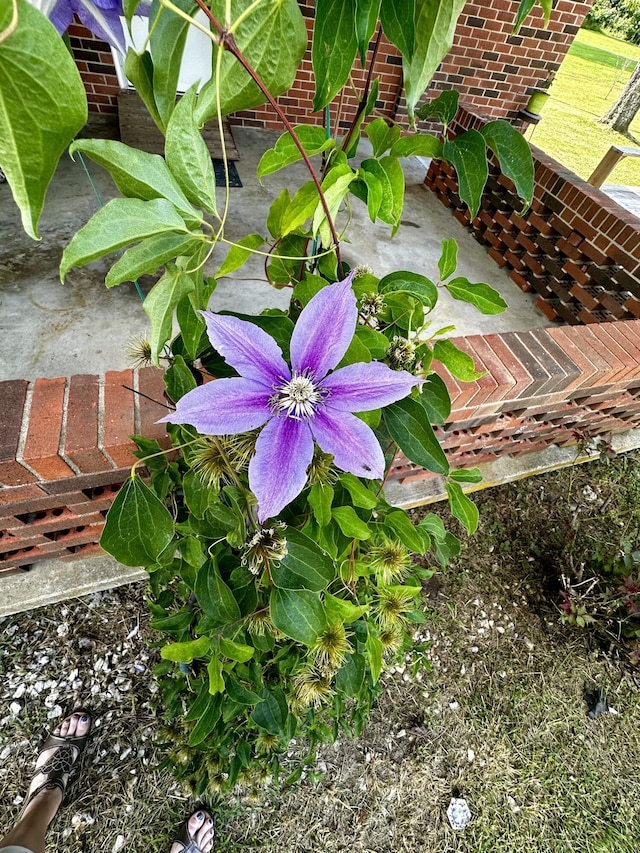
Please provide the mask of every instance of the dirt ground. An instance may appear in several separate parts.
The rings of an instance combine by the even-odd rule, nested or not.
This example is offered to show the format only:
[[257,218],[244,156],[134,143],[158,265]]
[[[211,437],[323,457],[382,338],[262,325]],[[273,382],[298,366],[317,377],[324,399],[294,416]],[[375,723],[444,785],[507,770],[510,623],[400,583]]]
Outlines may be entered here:
[[[636,851],[640,829],[640,709],[635,669],[622,661],[608,634],[560,624],[561,575],[586,577],[594,552],[615,554],[623,541],[638,541],[640,482],[635,455],[605,463],[594,463],[478,493],[482,524],[454,564],[427,583],[423,599],[427,620],[418,639],[423,650],[384,675],[386,690],[360,739],[341,739],[323,750],[313,774],[286,792],[257,789],[209,801],[218,825],[216,850],[297,853],[350,850],[371,853],[434,851],[584,851],[598,853]],[[38,742],[46,728],[75,705],[90,704],[99,722],[77,783],[51,834],[50,853],[164,851],[192,804],[167,773],[154,770],[162,755],[153,742],[163,723],[151,670],[154,659],[142,585],[134,585],[3,620],[0,659],[0,791],[5,807],[4,826],[18,812]],[[445,812],[453,795],[466,798],[473,818],[462,832],[451,829]],[[589,719],[583,691],[601,685],[614,712]]]

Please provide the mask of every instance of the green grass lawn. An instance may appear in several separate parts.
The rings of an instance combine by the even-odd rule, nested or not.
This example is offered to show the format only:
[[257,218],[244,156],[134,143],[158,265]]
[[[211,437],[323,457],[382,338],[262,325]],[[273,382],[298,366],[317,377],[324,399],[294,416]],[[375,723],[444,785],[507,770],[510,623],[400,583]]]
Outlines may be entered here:
[[[601,124],[597,121],[616,100],[629,77],[636,61],[640,60],[640,47],[596,32],[580,30],[549,91],[551,96],[542,110],[543,121],[527,130],[526,137],[534,144],[567,166],[586,180],[612,144],[632,145],[631,141]],[[640,186],[640,160],[628,158],[616,166],[607,182],[612,183]],[[640,140],[640,113],[630,127],[631,133]]]

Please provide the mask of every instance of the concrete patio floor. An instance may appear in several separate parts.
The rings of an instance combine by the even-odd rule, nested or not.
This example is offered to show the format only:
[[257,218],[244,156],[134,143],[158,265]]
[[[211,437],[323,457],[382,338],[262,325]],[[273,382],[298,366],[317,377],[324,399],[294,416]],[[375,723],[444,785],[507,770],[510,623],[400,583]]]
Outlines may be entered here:
[[[41,242],[33,242],[22,230],[19,214],[7,185],[0,185],[0,380],[46,378],[123,369],[130,366],[127,350],[131,336],[143,334],[149,325],[134,285],[127,283],[108,291],[103,285],[108,263],[102,260],[71,272],[62,286],[57,273],[62,250],[77,229],[98,209],[99,203],[82,164],[64,156],[50,189],[40,227]],[[426,165],[415,158],[403,161],[407,185],[402,227],[392,241],[389,226],[370,223],[364,205],[354,201],[349,243],[342,244],[343,258],[351,264],[366,263],[380,276],[398,268],[419,272],[436,279],[441,239],[455,237],[459,246],[459,273],[473,281],[489,283],[503,295],[510,308],[500,316],[484,317],[471,307],[455,301],[444,291],[432,318],[434,330],[454,323],[458,335],[534,329],[550,324],[534,307],[532,297],[521,292],[423,184]],[[146,573],[120,566],[108,556],[65,563],[54,560],[40,561],[30,570],[1,578],[0,616],[139,579]],[[291,192],[309,178],[299,163],[258,183],[254,173],[261,154],[277,139],[277,133],[237,128],[234,132],[242,160],[236,165],[244,187],[232,190],[226,236],[233,241],[253,232],[263,233],[267,209],[285,182]],[[211,309],[258,313],[265,307],[286,307],[291,291],[274,289],[264,280],[263,259],[254,256],[241,271],[219,283],[210,304]],[[488,482],[504,481],[544,469],[544,458],[511,464],[510,470],[484,474]],[[117,194],[108,173],[87,160],[87,168],[103,204]],[[212,275],[223,260],[224,248],[207,263],[206,272]],[[390,500],[401,505],[403,497],[388,495]],[[147,293],[154,281],[140,282]],[[365,143],[360,156],[369,154]],[[416,503],[413,493],[405,502]]]
[[[134,284],[126,283],[107,291],[103,282],[109,265],[105,259],[69,272],[64,286],[59,283],[58,268],[63,247],[100,206],[80,159],[73,161],[65,154],[50,189],[40,227],[41,241],[35,242],[24,233],[7,183],[0,186],[0,379],[37,379],[128,368],[127,346],[132,336],[142,334],[149,325]],[[392,240],[389,226],[369,222],[365,206],[354,199],[352,223],[347,235],[352,242],[342,245],[343,258],[351,264],[366,263],[380,276],[397,269],[411,270],[436,280],[441,239],[454,237],[459,243],[459,272],[473,281],[487,282],[499,290],[510,307],[501,316],[483,317],[472,307],[452,300],[444,289],[432,318],[434,330],[455,323],[457,334],[465,335],[495,331],[520,331],[548,325],[547,319],[534,307],[532,296],[523,293],[459,224],[423,184],[426,165],[414,158],[404,161],[407,185],[402,227]],[[225,234],[234,241],[252,232],[264,233],[267,209],[284,183],[292,192],[309,178],[303,165],[296,164],[258,183],[255,174],[260,155],[278,138],[274,132],[236,128],[234,133],[242,159],[237,166],[244,187],[231,190],[230,208]],[[286,307],[291,291],[274,289],[264,279],[263,258],[255,255],[244,268],[219,283],[210,304],[210,309],[258,313],[266,307]],[[103,204],[118,194],[107,172],[86,159],[86,165]],[[204,269],[210,276],[218,268],[227,249],[220,245]],[[146,293],[154,281],[140,282]],[[223,191],[218,190],[221,208]],[[362,156],[368,155],[364,144]]]

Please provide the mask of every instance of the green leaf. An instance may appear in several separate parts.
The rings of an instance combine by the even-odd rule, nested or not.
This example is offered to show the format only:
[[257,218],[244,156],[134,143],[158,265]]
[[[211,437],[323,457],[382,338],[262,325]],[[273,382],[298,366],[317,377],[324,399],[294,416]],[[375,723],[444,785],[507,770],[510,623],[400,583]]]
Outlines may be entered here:
[[283,691],[278,689],[268,693],[264,700],[259,703],[254,709],[251,715],[251,719],[261,728],[272,734],[281,736],[285,736],[285,727],[288,714],[288,707]]
[[196,569],[198,569],[203,565],[207,558],[204,552],[202,542],[193,536],[187,536],[179,541],[179,550],[184,562]]
[[469,534],[472,535],[477,528],[479,517],[478,509],[471,499],[464,493],[459,483],[455,482],[447,482],[445,485],[452,514],[463,524]]
[[442,248],[441,255],[438,261],[438,266],[440,274],[440,280],[443,281],[451,276],[456,271],[457,265],[457,260],[458,246],[455,239],[442,239],[441,244]]
[[159,365],[159,358],[165,343],[172,337],[173,314],[177,305],[183,297],[195,290],[195,285],[190,275],[182,270],[177,269],[174,264],[168,264],[164,274],[147,295],[143,304],[143,309],[149,318],[151,325],[149,340],[151,347],[151,353],[154,364]]
[[[152,4],[149,16],[150,50],[153,63],[153,89],[154,99],[161,122],[160,126],[163,131],[167,126],[175,106],[178,82],[189,25],[188,21],[164,8],[159,1]],[[198,6],[191,0],[173,0],[174,4],[188,15],[192,16]]]
[[60,268],[61,282],[72,267],[79,267],[141,239],[169,231],[187,233],[187,228],[184,221],[171,202],[161,199],[145,201],[137,199],[117,198],[110,201],[96,212],[93,216],[74,236],[63,252]]
[[344,473],[340,475],[340,483],[346,488],[349,493],[354,505],[366,509],[372,509],[377,506],[378,502],[376,495],[365,486],[359,478],[350,473]]
[[532,204],[535,183],[534,174],[534,164],[530,148],[528,143],[522,134],[506,121],[502,120],[493,120],[482,127],[480,131],[487,145],[494,153],[499,161],[502,172],[513,182],[519,195],[525,202],[525,209]]
[[422,531],[417,527],[413,525],[404,511],[396,511],[390,513],[384,520],[385,526],[392,528],[396,535],[405,546],[415,553],[424,554],[428,549],[430,542],[424,536]]
[[[252,11],[233,32],[237,47],[274,98],[292,86],[300,63],[307,47],[307,31],[297,0],[280,0],[273,2],[256,4]],[[226,48],[222,57],[219,85],[222,115],[253,108],[265,102],[266,98],[248,73]],[[196,120],[200,126],[217,114],[216,94],[217,78],[216,71],[218,47],[214,45],[212,62],[213,76],[202,88],[196,110]],[[217,19],[227,23],[226,0],[213,0],[211,10]],[[252,0],[233,0],[233,19],[237,20],[252,3]]]
[[209,703],[208,685],[203,684],[197,698],[190,706],[184,717],[185,721],[190,721],[199,719],[205,711]]
[[348,696],[357,697],[362,687],[364,681],[366,666],[364,657],[358,653],[354,653],[346,656],[345,662],[336,675],[336,689]]
[[339,598],[328,593],[325,593],[325,609],[330,622],[337,621],[347,623],[351,623],[357,621],[362,616],[369,611],[369,605],[357,605],[344,599]]
[[341,531],[347,538],[354,539],[365,540],[370,538],[372,532],[367,523],[362,520],[351,506],[332,507],[332,517],[336,520]]
[[202,519],[212,499],[214,498],[215,492],[203,482],[201,478],[192,470],[188,470],[183,477],[183,486],[185,502],[193,515],[198,519]]
[[458,18],[467,0],[416,0],[414,20],[415,24],[415,48],[412,55],[403,53],[403,63],[406,103],[409,120],[413,125],[415,104],[427,89],[433,75],[442,60],[452,47],[453,38]]
[[168,644],[161,649],[161,656],[163,659],[175,662],[190,663],[195,659],[203,656],[208,652],[210,644],[210,640],[208,636],[204,636],[194,640],[185,642]]
[[125,75],[132,84],[140,96],[148,112],[159,129],[164,133],[165,126],[161,118],[155,101],[153,87],[154,69],[150,53],[146,50],[141,54],[136,53],[133,49],[129,48],[125,59],[124,68]]
[[348,348],[345,354],[339,363],[337,367],[340,368],[350,364],[359,363],[369,363],[371,360],[371,354],[369,350],[359,337],[354,335]]
[[380,12],[380,19],[384,33],[388,40],[398,48],[403,57],[407,61],[411,60],[415,47],[415,12],[416,0],[382,0]]
[[419,300],[425,307],[432,311],[438,301],[438,291],[435,284],[423,275],[408,271],[396,271],[385,276],[380,280],[378,288],[381,294],[403,292],[407,293]]
[[[349,186],[356,178],[356,173],[346,163],[330,169],[322,183],[323,192],[331,217],[335,219],[340,206],[348,191]],[[313,233],[316,234],[327,220],[324,208],[320,200],[318,200],[314,217],[312,228]],[[332,235],[328,234],[328,239],[323,239],[323,243],[330,244]]]
[[320,526],[325,526],[329,524],[331,519],[331,508],[334,495],[334,490],[330,485],[323,483],[315,483],[309,491],[308,502],[312,509],[315,519]]
[[285,212],[289,206],[291,200],[289,192],[287,188],[283,188],[270,207],[266,223],[269,232],[275,241],[282,236],[283,222],[283,217]]
[[222,626],[237,621],[241,616],[239,607],[230,589],[221,577],[220,572],[215,561],[211,560],[199,569],[197,574],[194,592],[199,605],[205,615],[211,619],[214,624]]
[[[393,195],[389,177],[377,159],[369,158],[362,161],[360,169],[361,178],[366,182],[370,195],[372,191],[371,186],[375,187],[375,183],[369,180],[369,176],[373,176],[377,181],[379,185],[379,189],[375,188],[376,197],[375,200],[377,204],[378,195],[380,195],[380,200],[374,215],[380,218],[384,222],[391,223],[393,218]],[[370,217],[374,222],[376,217],[372,217],[372,206],[368,198],[368,204]]]
[[393,225],[392,236],[397,230],[399,226],[404,204],[405,182],[404,172],[397,160],[395,156],[385,156],[379,162],[387,177],[391,191],[391,209],[389,219],[385,219],[380,212],[380,219]]
[[[87,105],[84,87],[71,53],[47,18],[25,0],[17,0],[18,27],[0,43],[0,162],[20,211],[24,230],[34,239],[39,239],[37,229],[47,190],[63,151],[87,121]],[[0,7],[0,32],[6,30],[12,19],[12,2],[4,2]]]
[[144,483],[139,475],[135,474],[122,485],[108,513],[100,542],[101,546],[119,562],[128,566],[152,566],[172,540],[174,533],[174,524],[172,516],[156,495]]
[[365,132],[371,143],[373,150],[373,155],[376,159],[386,152],[399,138],[401,134],[401,130],[399,126],[395,125],[389,125],[384,118],[379,117],[368,123],[365,128]]
[[326,626],[326,615],[320,599],[319,593],[308,590],[293,590],[273,588],[270,597],[270,612],[273,623],[282,633],[294,640],[307,646],[311,646],[316,640],[318,635]]
[[85,155],[108,171],[121,194],[128,197],[148,201],[156,199],[165,199],[173,204],[176,209],[193,222],[198,223],[199,217],[165,162],[161,156],[136,149],[115,140],[103,139],[82,139],[74,142],[69,150],[72,155],[77,151]]
[[351,71],[358,46],[355,24],[355,0],[315,0],[315,19],[312,48],[312,58],[313,70],[316,83],[316,90],[312,108],[314,112],[321,109],[330,103],[346,82]]
[[[302,159],[302,155],[291,134],[286,131],[276,142],[275,146],[264,153],[259,162],[257,169],[257,176],[259,180],[266,176]],[[307,125],[298,125],[293,128],[295,135],[302,146],[307,155],[312,156],[325,151],[335,146],[335,139],[327,138],[325,128]]]
[[225,259],[220,267],[215,274],[216,279],[226,276],[240,268],[252,254],[252,250],[264,245],[265,241],[261,235],[257,234],[249,234],[239,240],[236,244],[231,246]]
[[464,132],[452,140],[446,140],[443,146],[443,158],[454,166],[458,177],[459,191],[460,198],[466,203],[473,219],[477,214],[480,204],[481,197],[488,177],[488,171],[485,140],[478,131],[472,129]]
[[216,181],[210,153],[194,118],[196,95],[195,83],[179,101],[168,122],[165,143],[165,155],[168,168],[184,193],[191,203],[203,208],[211,214],[216,214],[216,202],[215,191]]
[[242,705],[252,705],[261,701],[261,697],[256,693],[246,688],[243,684],[239,682],[233,674],[229,673],[226,680],[226,686],[228,695],[233,701]]
[[139,243],[126,250],[110,269],[105,279],[105,284],[108,289],[126,281],[135,281],[142,275],[155,273],[163,265],[179,256],[193,254],[202,244],[202,235],[166,232],[161,233],[143,240]]
[[169,398],[175,403],[187,393],[197,387],[196,380],[192,372],[187,365],[183,357],[179,355],[175,355],[171,366],[165,371],[164,378],[165,384]]
[[225,689],[225,682],[222,667],[222,663],[217,656],[212,656],[212,657],[207,666],[207,671],[209,678],[209,685],[208,692],[212,695],[223,693]]
[[402,137],[395,142],[391,148],[390,155],[394,157],[406,157],[415,156],[428,157],[438,159],[442,157],[443,144],[438,138],[433,135],[422,133],[417,133],[412,135]]
[[382,644],[378,637],[369,632],[366,642],[365,648],[373,683],[375,685],[379,679],[382,667]]
[[458,110],[459,94],[456,90],[452,89],[443,92],[436,98],[423,105],[416,111],[416,115],[419,119],[424,120],[435,118],[446,126],[452,122]]
[[195,726],[192,730],[188,740],[188,745],[192,747],[198,745],[203,742],[213,729],[220,718],[222,706],[222,696],[218,694],[214,696],[210,695],[205,709]]
[[317,189],[313,181],[309,181],[297,190],[281,217],[281,236],[286,236],[303,224],[307,219],[313,215],[318,204],[318,194]]
[[425,410],[431,423],[440,425],[445,423],[451,412],[451,402],[448,390],[445,383],[438,375],[434,373],[429,376],[427,380],[422,386],[418,399]]
[[172,633],[179,633],[187,628],[191,624],[193,617],[193,611],[185,607],[170,616],[155,619],[151,621],[151,627],[155,630]]
[[281,560],[279,565],[271,565],[271,575],[274,585],[282,589],[321,591],[334,579],[336,572],[333,561],[313,540],[294,528],[288,528],[286,532],[287,546],[287,555]]
[[451,471],[448,477],[457,482],[469,483],[476,484],[482,482],[482,474],[479,468],[472,468],[468,469],[462,469]]
[[453,298],[462,301],[472,304],[484,315],[495,315],[503,312],[509,306],[497,291],[488,284],[480,283],[472,283],[464,277],[456,277],[444,285]]
[[415,400],[407,398],[386,408],[383,415],[384,422],[391,436],[410,461],[436,473],[444,474],[448,473],[449,467],[447,459],[435,435],[427,417],[424,408]]
[[371,357],[368,361],[372,359],[379,360],[383,359],[389,347],[389,341],[386,336],[379,332],[366,326],[358,326],[356,329],[356,337],[365,345],[369,352]]
[[[205,327],[204,320],[192,304],[191,297],[188,296],[177,303],[176,316],[180,330],[180,335],[187,355],[190,361],[194,361],[201,351],[200,345]],[[177,352],[176,341],[174,338],[173,346],[174,352]]]
[[348,160],[354,158],[357,154],[361,136],[361,129],[364,121],[374,110],[379,98],[379,92],[380,82],[377,77],[371,85],[368,96],[363,109],[358,112],[354,123],[352,124],[351,137],[345,136],[342,144],[342,148]]
[[472,357],[455,346],[449,339],[437,341],[434,346],[434,358],[442,362],[453,376],[464,381],[474,381],[486,374],[486,371],[479,372],[475,370],[475,365]]
[[254,648],[245,644],[238,643],[227,639],[221,638],[219,644],[219,648],[222,655],[236,662],[245,663],[253,657],[255,650]]
[[[535,4],[536,0],[520,0],[520,4],[518,10],[513,32],[515,34],[519,31],[520,27],[528,15]],[[553,6],[553,0],[539,0],[539,2],[544,14],[545,27],[549,22],[550,16]]]
[[366,56],[368,49],[369,43],[375,31],[380,9],[381,0],[355,0],[355,27],[358,50],[362,67],[364,68],[366,61]]
[[[366,192],[362,200],[366,201],[369,216],[371,221],[375,222],[378,216],[383,200],[383,186],[379,178],[370,172],[361,169],[359,174],[363,183],[366,188]],[[359,181],[354,181],[350,186],[352,193],[357,196],[360,185]]]

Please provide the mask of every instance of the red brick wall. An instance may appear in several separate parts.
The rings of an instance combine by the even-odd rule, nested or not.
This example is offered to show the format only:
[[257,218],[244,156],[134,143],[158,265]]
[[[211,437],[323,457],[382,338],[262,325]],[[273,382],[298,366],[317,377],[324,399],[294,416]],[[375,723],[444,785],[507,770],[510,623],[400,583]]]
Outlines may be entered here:
[[117,95],[120,88],[116,74],[110,46],[96,37],[76,20],[69,28],[70,44],[86,90],[89,108],[92,112],[116,114],[118,110],[117,105]]
[[[534,147],[535,191],[531,210],[519,216],[521,207],[512,183],[502,175],[494,162],[478,216],[471,223],[468,211],[457,194],[458,187],[454,170],[440,161],[432,161],[425,182],[489,251],[496,263],[510,270],[510,276],[522,290],[538,292],[537,306],[550,319],[576,324],[640,318],[640,219],[540,150]],[[451,131],[458,132],[470,127],[480,127],[485,119],[462,109]]]
[[50,557],[70,559],[95,553],[107,511],[135,461],[130,435],[140,433],[167,443],[165,428],[154,423],[164,413],[162,372],[154,368],[107,373],[102,376],[78,375],[68,378],[6,381],[0,383],[0,573]]
[[[549,85],[593,1],[557,0],[548,29],[544,29],[539,6],[535,8],[517,36],[511,35],[519,0],[469,0],[460,18],[452,49],[436,73],[427,98],[435,97],[442,89],[457,88],[474,109],[489,115],[513,119],[528,101],[528,88]],[[75,23],[71,29],[71,42],[87,91],[90,109],[99,112],[117,112],[115,98],[118,88],[109,47]],[[380,92],[377,106],[378,114],[402,120],[404,113],[402,94],[402,64],[398,51],[382,37],[373,73],[380,79]],[[311,53],[307,50],[292,89],[277,100],[293,123],[323,123],[324,113],[311,114],[313,95]],[[281,129],[281,125],[270,105],[236,114],[231,122],[240,125]],[[341,100],[339,96],[331,106],[332,122],[338,121],[343,128],[353,116],[357,103],[348,85]],[[312,30],[314,11],[313,0],[299,0],[310,35]],[[357,62],[352,76],[356,89],[361,93],[366,75]]]

